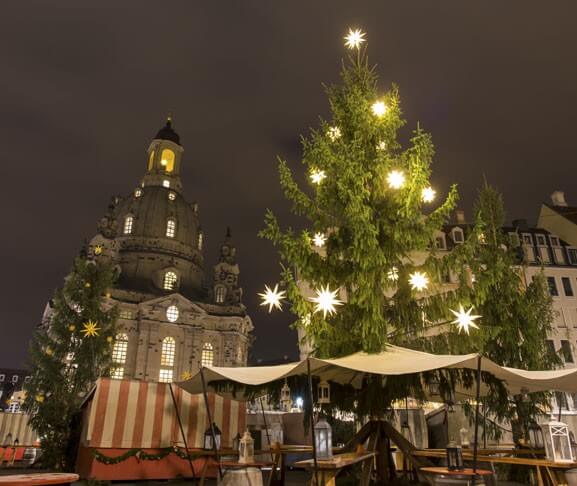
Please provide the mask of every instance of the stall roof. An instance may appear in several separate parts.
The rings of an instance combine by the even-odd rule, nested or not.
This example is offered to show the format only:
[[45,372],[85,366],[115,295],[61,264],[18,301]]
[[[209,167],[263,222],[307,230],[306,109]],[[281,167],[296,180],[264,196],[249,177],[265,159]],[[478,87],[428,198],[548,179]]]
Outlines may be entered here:
[[[437,355],[389,345],[382,353],[369,354],[361,352],[340,358],[330,359],[309,358],[312,375],[328,381],[360,387],[364,376],[368,374],[387,376],[395,376],[419,373],[442,369],[464,369],[477,370],[478,354],[456,355]],[[482,357],[482,371],[488,372],[504,382],[513,395],[525,388],[528,392],[551,391],[577,392],[577,369],[568,369],[549,371],[529,371],[499,366],[488,358]],[[210,382],[221,381],[228,381],[250,386],[260,386],[292,376],[307,374],[307,360],[275,366],[253,367],[205,367],[203,371],[208,387],[212,388]],[[203,389],[200,371],[190,379],[177,384],[191,393],[200,393]],[[472,395],[464,390],[463,394]]]

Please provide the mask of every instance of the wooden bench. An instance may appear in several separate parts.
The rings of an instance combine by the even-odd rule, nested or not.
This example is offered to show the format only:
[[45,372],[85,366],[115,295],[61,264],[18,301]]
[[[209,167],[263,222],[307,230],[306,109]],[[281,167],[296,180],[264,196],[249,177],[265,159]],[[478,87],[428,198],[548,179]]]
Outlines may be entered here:
[[[336,455],[330,460],[317,460],[317,466],[316,470],[319,483],[318,486],[336,486],[336,476],[345,468],[358,463],[364,462],[368,460],[372,460],[378,454],[375,452],[367,452],[362,454],[352,453],[345,453]],[[295,467],[301,467],[312,471],[313,475],[310,485],[315,486],[315,481],[314,477],[315,471],[314,459],[310,459],[297,462],[292,465]]]

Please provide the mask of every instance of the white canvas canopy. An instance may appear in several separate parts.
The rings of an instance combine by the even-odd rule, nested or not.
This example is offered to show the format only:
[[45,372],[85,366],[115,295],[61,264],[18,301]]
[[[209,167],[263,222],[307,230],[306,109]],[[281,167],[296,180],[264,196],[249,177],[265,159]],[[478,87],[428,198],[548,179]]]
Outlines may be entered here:
[[[464,369],[477,370],[479,354],[455,355],[439,355],[416,351],[395,346],[389,346],[382,353],[370,354],[360,352],[342,358],[330,359],[309,358],[311,375],[328,381],[360,387],[364,376],[368,374],[380,375],[384,377],[413,374],[442,369]],[[505,383],[511,394],[517,394],[524,390],[528,392],[549,391],[577,392],[577,369],[569,369],[550,371],[528,371],[500,366],[485,357],[481,359],[481,370],[490,373]],[[220,381],[228,381],[250,386],[260,386],[292,376],[307,374],[307,360],[275,366],[247,367],[204,367],[203,372],[207,387],[211,387],[211,382]],[[201,371],[190,379],[177,384],[190,393],[201,393],[203,389]],[[463,395],[474,396],[474,390],[459,390]]]

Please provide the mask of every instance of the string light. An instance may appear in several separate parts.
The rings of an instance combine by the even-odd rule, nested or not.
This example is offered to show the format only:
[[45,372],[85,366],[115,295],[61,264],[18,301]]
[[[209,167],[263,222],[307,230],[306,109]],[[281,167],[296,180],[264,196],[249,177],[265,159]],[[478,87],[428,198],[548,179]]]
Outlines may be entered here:
[[380,141],[377,146],[377,149],[382,151],[386,150],[387,146],[386,142],[384,141]]
[[427,288],[429,282],[429,278],[425,273],[417,271],[411,274],[409,282],[413,290],[421,291]]
[[317,232],[313,237],[313,242],[316,247],[322,247],[324,246],[327,239],[327,238],[323,233]]
[[461,304],[458,311],[450,309],[452,313],[457,317],[452,323],[457,324],[459,333],[462,331],[467,334],[469,334],[471,328],[480,328],[474,321],[482,316],[478,315],[471,315],[472,310],[473,312],[473,307],[470,307],[466,312]]
[[432,202],[435,198],[436,194],[436,192],[431,186],[424,188],[422,191],[422,198],[423,202],[428,203]]
[[323,317],[326,318],[327,314],[331,315],[336,313],[336,306],[342,305],[344,303],[337,298],[339,289],[331,291],[328,286],[315,290],[316,296],[308,299],[312,302],[316,304],[315,307],[314,312],[323,312]]
[[384,102],[380,101],[376,101],[372,106],[371,108],[374,115],[378,117],[381,117],[386,114],[387,108]]
[[306,327],[310,326],[311,322],[311,314],[309,313],[307,313],[300,319],[303,326]]
[[331,141],[334,142],[341,137],[341,131],[339,127],[333,126],[328,128],[327,134]]
[[266,284],[265,287],[265,292],[257,294],[262,298],[261,306],[269,306],[268,311],[271,312],[273,308],[277,308],[278,310],[282,310],[281,301],[285,297],[286,293],[285,291],[279,291],[277,283],[272,291]]
[[397,267],[392,267],[387,274],[387,278],[392,281],[398,281],[399,276]]
[[325,171],[318,169],[313,169],[311,172],[310,177],[312,182],[316,184],[320,184],[326,177],[326,175]]
[[361,44],[366,41],[365,37],[365,33],[358,29],[354,29],[349,28],[348,34],[344,37],[345,41],[345,46],[350,49],[359,49]]
[[399,189],[403,187],[405,183],[405,177],[402,171],[394,170],[388,174],[387,178],[387,182],[390,188],[395,189]]

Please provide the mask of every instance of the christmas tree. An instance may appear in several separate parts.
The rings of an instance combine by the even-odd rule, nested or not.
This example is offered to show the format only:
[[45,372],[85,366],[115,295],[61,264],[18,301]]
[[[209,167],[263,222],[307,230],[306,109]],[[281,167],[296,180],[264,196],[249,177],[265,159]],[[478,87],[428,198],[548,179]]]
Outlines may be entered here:
[[59,470],[73,470],[76,453],[75,447],[80,431],[79,415],[81,404],[99,376],[108,372],[115,331],[116,309],[107,303],[107,293],[115,279],[115,272],[111,263],[97,257],[93,261],[79,256],[74,262],[72,271],[66,278],[63,288],[56,291],[52,301],[52,314],[48,322],[37,329],[31,346],[32,374],[31,382],[27,386],[25,408],[31,415],[31,425],[41,439],[42,461],[45,466]]

